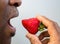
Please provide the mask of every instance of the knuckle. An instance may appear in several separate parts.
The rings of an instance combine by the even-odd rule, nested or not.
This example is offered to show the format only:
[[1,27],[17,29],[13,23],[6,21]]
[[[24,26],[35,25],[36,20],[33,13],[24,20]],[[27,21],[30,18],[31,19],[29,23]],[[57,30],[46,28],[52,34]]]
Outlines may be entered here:
[[43,16],[41,17],[45,18],[47,17]]
[[53,26],[57,24],[56,22],[52,21],[48,22],[51,23],[49,24]]

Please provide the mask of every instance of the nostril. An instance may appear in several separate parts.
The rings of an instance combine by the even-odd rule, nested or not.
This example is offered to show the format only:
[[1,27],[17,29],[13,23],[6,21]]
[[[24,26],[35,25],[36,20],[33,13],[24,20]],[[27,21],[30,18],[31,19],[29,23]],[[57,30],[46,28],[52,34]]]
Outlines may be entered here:
[[11,6],[15,6],[16,7],[20,6],[22,2],[20,1],[22,0],[9,0],[8,4]]
[[17,7],[20,5],[18,3],[14,3],[14,6]]

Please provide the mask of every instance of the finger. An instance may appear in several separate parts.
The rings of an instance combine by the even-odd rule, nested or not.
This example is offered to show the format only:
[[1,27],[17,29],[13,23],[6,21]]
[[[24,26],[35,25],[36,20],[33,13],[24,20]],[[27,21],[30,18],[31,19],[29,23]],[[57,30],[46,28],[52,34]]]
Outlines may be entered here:
[[59,34],[58,33],[58,32],[56,28],[56,22],[53,21],[43,16],[37,16],[37,19],[40,21],[47,27],[49,35],[51,36]]
[[42,41],[42,44],[48,44],[49,40],[50,39],[46,39]]
[[31,44],[41,44],[41,42],[36,35],[34,35],[29,33],[25,36],[30,40]]
[[45,37],[50,37],[50,34],[49,36],[48,31],[46,31],[42,32],[39,36],[39,40],[41,40]]
[[40,21],[46,26],[48,27],[50,24],[51,22],[52,21],[44,16],[36,16],[36,18]]

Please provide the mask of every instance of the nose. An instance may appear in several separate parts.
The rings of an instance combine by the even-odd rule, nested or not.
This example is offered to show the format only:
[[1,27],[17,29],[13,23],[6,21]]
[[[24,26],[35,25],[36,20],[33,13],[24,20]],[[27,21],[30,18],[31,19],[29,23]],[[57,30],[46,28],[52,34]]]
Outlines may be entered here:
[[13,6],[17,7],[21,5],[21,0],[9,0],[9,4],[12,6]]

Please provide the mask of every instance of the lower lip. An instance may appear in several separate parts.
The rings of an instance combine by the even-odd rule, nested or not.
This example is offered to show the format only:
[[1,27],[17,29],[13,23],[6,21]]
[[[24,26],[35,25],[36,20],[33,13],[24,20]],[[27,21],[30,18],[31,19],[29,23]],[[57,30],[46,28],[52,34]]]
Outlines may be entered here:
[[8,20],[8,23],[7,23],[10,29],[15,30],[17,30],[10,24],[10,20]]
[[11,25],[9,21],[8,20],[7,26],[7,30],[8,28],[11,32],[10,36],[13,37],[15,35],[16,29]]
[[11,35],[9,36],[13,37],[15,35],[16,29],[8,24],[8,26],[11,31]]
[[9,28],[13,30],[16,30],[14,27],[8,24]]

